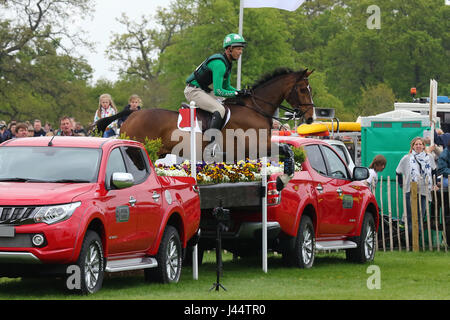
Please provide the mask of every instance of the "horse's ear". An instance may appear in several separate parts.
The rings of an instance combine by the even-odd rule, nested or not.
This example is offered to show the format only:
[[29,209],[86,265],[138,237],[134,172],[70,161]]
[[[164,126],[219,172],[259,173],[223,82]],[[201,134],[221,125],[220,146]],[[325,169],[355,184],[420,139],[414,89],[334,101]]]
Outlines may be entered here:
[[308,77],[316,70],[314,69],[310,71],[309,72],[307,68],[306,70],[305,77]]
[[302,71],[301,72],[298,77],[297,81],[304,79],[302,78],[307,78],[310,73],[308,73],[308,69],[306,69]]

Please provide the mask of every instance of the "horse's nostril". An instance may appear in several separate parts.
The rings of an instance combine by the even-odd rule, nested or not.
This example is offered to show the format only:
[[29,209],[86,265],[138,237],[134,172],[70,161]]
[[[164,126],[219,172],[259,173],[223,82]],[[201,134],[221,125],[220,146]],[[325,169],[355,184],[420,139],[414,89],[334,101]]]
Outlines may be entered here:
[[313,122],[313,118],[311,117],[312,118],[308,118],[306,122],[307,124],[311,124]]

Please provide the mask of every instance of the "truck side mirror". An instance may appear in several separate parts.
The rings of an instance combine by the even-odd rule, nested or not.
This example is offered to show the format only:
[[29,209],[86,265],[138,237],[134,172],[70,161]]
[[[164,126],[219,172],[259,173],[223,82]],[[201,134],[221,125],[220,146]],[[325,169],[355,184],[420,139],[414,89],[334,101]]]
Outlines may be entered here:
[[353,170],[353,180],[359,181],[368,179],[369,175],[369,171],[368,168],[364,167],[355,167]]
[[114,172],[112,176],[112,185],[119,189],[122,189],[130,187],[134,185],[134,178],[132,174],[131,173],[119,172]]

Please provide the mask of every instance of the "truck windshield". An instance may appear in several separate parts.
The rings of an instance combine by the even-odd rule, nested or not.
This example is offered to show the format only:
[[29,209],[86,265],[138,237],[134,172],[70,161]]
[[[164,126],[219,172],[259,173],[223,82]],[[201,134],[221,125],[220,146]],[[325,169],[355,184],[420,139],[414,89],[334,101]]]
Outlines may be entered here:
[[87,183],[96,181],[101,157],[101,149],[75,148],[51,147],[0,147],[0,182],[10,181],[23,182],[43,182],[66,183]]

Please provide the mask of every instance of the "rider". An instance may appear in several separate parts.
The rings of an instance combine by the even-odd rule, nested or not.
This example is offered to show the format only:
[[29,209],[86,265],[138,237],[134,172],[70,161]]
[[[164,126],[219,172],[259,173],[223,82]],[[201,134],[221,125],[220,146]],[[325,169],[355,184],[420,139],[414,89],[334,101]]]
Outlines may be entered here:
[[[212,118],[210,128],[221,129],[226,110],[217,97],[221,97],[225,98],[234,97],[240,94],[247,94],[246,90],[239,91],[230,85],[230,77],[232,66],[232,62],[238,60],[241,55],[246,44],[246,42],[242,36],[238,34],[233,33],[227,35],[223,42],[223,46],[224,52],[212,55],[202,62],[190,76],[186,80],[187,85],[184,91],[185,96],[188,101],[195,101],[197,107],[212,113]],[[208,87],[213,83],[213,91]],[[213,136],[211,142],[215,141]]]

